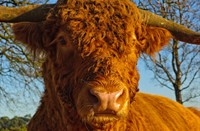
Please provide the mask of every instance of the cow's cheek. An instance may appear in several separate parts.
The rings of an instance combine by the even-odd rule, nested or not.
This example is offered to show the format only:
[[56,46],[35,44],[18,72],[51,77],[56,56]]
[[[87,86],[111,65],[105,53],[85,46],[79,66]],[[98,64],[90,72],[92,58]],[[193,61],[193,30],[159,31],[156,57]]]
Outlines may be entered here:
[[91,98],[89,96],[88,90],[84,88],[84,89],[75,90],[73,94],[74,94],[73,97],[74,95],[74,100],[76,108],[78,115],[82,118],[87,116],[90,112],[92,107],[91,104]]

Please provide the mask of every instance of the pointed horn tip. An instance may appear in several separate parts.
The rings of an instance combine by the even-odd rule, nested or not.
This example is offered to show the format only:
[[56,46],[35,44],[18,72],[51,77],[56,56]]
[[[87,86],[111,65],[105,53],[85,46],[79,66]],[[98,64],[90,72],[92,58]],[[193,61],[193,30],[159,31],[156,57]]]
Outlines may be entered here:
[[190,43],[188,44],[200,45],[200,32],[199,35],[187,35],[189,36],[183,35],[183,36],[178,34],[174,34],[172,33],[173,38],[177,40],[179,40],[183,42]]

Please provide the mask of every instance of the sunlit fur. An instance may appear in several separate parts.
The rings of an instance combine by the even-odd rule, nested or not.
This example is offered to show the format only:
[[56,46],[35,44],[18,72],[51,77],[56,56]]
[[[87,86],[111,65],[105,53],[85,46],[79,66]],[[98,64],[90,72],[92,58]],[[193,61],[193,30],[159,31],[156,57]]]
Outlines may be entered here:
[[192,107],[188,107],[188,109],[189,109],[198,116],[200,117],[200,110],[198,108]]
[[[35,23],[20,23],[13,25],[13,29],[16,39],[26,44],[28,48],[35,53],[44,53],[46,58],[43,67],[43,75],[45,86],[45,91],[38,109],[28,126],[28,130],[33,131],[80,131],[93,130],[98,131],[102,130],[107,131],[149,131],[161,130],[164,131],[189,131],[195,131],[200,130],[200,119],[188,109],[177,103],[163,97],[138,93],[138,87],[139,75],[136,66],[141,53],[152,55],[160,50],[170,39],[171,35],[167,30],[156,27],[149,27],[142,23],[138,9],[131,1],[127,0],[68,0],[65,5],[58,6],[51,10],[45,22]],[[123,95],[119,98],[119,102],[123,104],[116,113],[109,112],[102,115],[99,108],[96,109],[93,104],[96,98],[89,93],[89,89],[96,89],[105,92],[110,92],[123,90]]]

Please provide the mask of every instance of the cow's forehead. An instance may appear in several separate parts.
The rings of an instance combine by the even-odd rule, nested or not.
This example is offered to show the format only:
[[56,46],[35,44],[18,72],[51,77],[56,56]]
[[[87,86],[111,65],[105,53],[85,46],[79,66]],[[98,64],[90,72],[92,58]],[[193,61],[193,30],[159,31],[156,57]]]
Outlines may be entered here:
[[[116,0],[104,1],[99,0],[81,1],[76,0],[76,1],[71,0],[72,3],[67,2],[66,6],[62,6],[57,8],[47,17],[47,23],[49,22],[50,24],[59,25],[59,29],[66,30],[68,31],[68,34],[72,40],[72,43],[76,46],[83,56],[87,56],[94,52],[102,56],[103,51],[105,55],[107,50],[109,55],[122,55],[125,51],[125,54],[128,53],[133,46],[133,42],[136,38],[136,31],[141,30],[138,28],[141,24],[140,17],[137,8],[129,0],[121,1]],[[124,8],[117,8],[121,6]]]

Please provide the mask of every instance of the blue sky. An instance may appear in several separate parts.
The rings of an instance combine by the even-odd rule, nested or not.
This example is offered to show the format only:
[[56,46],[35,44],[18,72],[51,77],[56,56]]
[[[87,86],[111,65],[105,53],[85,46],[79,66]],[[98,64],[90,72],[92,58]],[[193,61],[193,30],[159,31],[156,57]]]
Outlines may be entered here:
[[[174,94],[174,92],[166,88],[164,88],[160,87],[158,83],[153,79],[153,73],[148,70],[147,69],[143,61],[139,60],[138,67],[138,68],[140,75],[139,87],[141,92],[149,93],[154,94],[158,94],[164,96],[165,96],[171,99],[175,99]],[[0,113],[0,117],[5,115],[11,117],[15,116],[15,115],[19,116],[23,116],[27,114],[34,114],[35,111],[39,103],[39,98],[36,102],[27,108],[22,107],[22,109],[18,109],[14,111],[10,111],[6,106],[1,107]],[[185,103],[186,106],[196,106],[200,107],[200,103],[199,106],[197,102],[192,103],[192,102],[188,103]],[[54,3],[57,1],[55,0],[51,0],[50,3]],[[197,101],[199,102],[200,101],[200,97]]]

